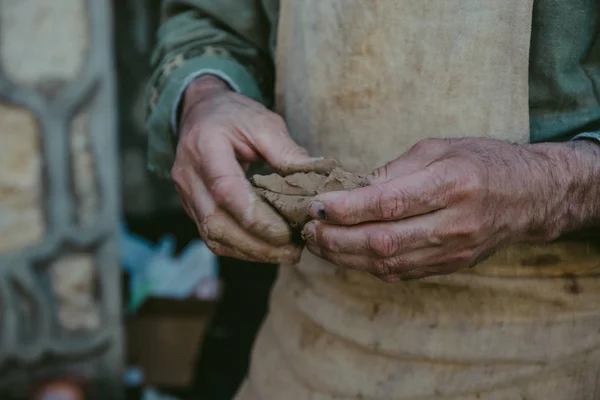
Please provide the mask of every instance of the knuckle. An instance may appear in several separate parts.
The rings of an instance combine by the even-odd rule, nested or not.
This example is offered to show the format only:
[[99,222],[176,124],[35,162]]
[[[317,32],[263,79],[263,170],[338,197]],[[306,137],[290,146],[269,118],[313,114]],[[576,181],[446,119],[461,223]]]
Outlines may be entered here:
[[369,272],[377,276],[385,276],[391,274],[387,271],[384,263],[383,260],[374,259],[370,259],[369,258],[367,267]]
[[430,149],[435,146],[439,146],[443,141],[442,139],[428,138],[419,141],[412,146],[410,151],[415,153],[419,153],[424,151]]
[[466,248],[468,249],[463,249],[455,252],[449,256],[447,260],[449,264],[456,264],[460,265],[473,263],[472,262],[477,259],[477,254],[476,250],[471,248]]
[[481,222],[473,218],[468,218],[464,220],[453,229],[452,234],[453,237],[464,241],[471,242],[476,242],[482,236],[481,233],[482,227]]
[[[446,167],[442,162],[434,167],[429,168],[427,178],[429,189],[424,190],[420,193],[412,195],[412,201],[433,209],[443,208],[454,202],[455,198],[456,184],[451,172]],[[429,190],[433,191],[435,195],[428,194]]]
[[247,214],[242,217],[240,224],[246,231],[255,232],[263,232],[267,233],[272,227],[267,226],[264,222],[256,218],[253,218],[251,214]]
[[198,232],[202,239],[206,241],[209,240],[209,230],[207,226],[206,220],[202,219],[197,222],[197,224]]
[[198,148],[203,148],[206,144],[210,137],[210,135],[204,135],[202,134],[204,130],[201,126],[195,126],[187,130],[186,134],[181,136],[178,142],[177,149],[183,152],[191,152],[195,153]]
[[219,205],[226,205],[229,201],[233,192],[235,191],[236,187],[236,183],[234,179],[230,179],[230,177],[222,176],[213,179],[208,188],[215,202]]
[[328,234],[318,227],[317,228],[317,238],[321,247],[327,251],[335,253],[339,252],[339,247],[334,237]]
[[377,260],[369,260],[369,270],[373,273],[382,276],[392,275],[400,273],[405,267],[405,263],[401,259],[397,258],[387,258],[389,259]]
[[373,171],[372,175],[375,180],[382,181],[388,181],[389,171],[388,165],[384,165],[384,166],[378,168],[374,171]]
[[199,232],[202,238],[206,240],[213,241],[220,241],[222,237],[221,226],[221,222],[218,216],[213,214],[203,218],[199,225]]
[[352,225],[358,222],[360,217],[358,212],[357,207],[351,197],[347,195],[342,195],[329,204],[327,211],[328,216],[343,224]]
[[448,236],[447,232],[444,230],[438,229],[434,229],[429,235],[428,240],[429,244],[430,244],[434,246],[440,246],[444,244],[445,243]]
[[478,196],[482,189],[484,189],[486,185],[485,179],[481,172],[474,168],[472,168],[462,172],[459,176],[456,183],[456,187],[460,196],[463,198],[473,198]]
[[210,240],[205,240],[205,243],[209,250],[214,254],[218,256],[221,256],[225,254],[224,248],[223,247],[220,243]]
[[390,258],[384,261],[385,270],[388,271],[388,274],[395,274],[400,273],[406,270],[409,266],[409,265],[405,260],[401,258],[396,257],[394,258]]
[[377,204],[376,208],[380,218],[384,220],[390,220],[395,218],[403,212],[404,206],[402,197],[398,195],[387,190],[381,190],[377,196],[376,203]]
[[429,243],[436,246],[444,245],[451,242],[458,241],[463,244],[468,243],[477,243],[482,236],[481,232],[482,228],[481,222],[473,218],[466,218],[463,220],[455,223],[449,226],[447,225],[440,226],[432,231],[428,238]]
[[214,142],[214,135],[207,135],[201,134],[205,131],[198,129],[196,129],[194,134],[185,139],[187,142],[184,146],[195,151],[194,152],[198,153],[202,151],[202,149],[206,149],[211,148]]
[[282,116],[276,113],[272,112],[268,112],[263,115],[263,116],[268,124],[273,128],[277,129],[278,130],[283,130],[287,129],[285,121]]
[[399,241],[398,236],[394,233],[389,231],[383,230],[377,230],[379,231],[370,232],[367,237],[367,241],[368,249],[373,253],[378,256],[383,257],[390,257],[397,253],[399,249]]

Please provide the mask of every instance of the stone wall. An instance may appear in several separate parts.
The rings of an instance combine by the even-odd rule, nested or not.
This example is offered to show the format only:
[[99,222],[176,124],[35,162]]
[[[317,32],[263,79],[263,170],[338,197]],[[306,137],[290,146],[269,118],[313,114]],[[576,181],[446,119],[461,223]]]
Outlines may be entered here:
[[91,0],[0,0],[0,399],[24,389],[30,382],[58,372],[81,376],[107,395],[101,398],[119,398],[121,358],[120,321],[120,290],[116,235],[119,218],[119,198],[117,165],[116,104],[114,81],[110,7],[107,2]]

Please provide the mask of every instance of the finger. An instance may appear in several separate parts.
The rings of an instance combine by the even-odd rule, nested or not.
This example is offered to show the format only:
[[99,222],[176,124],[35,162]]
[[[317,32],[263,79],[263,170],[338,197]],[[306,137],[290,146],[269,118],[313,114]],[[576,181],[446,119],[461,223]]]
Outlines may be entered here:
[[178,171],[180,177],[186,175],[179,179],[187,184],[183,186],[176,185],[184,208],[190,217],[196,222],[200,235],[210,249],[217,255],[252,261],[258,261],[272,263],[294,263],[299,259],[301,250],[299,247],[291,245],[279,247],[268,244],[244,231],[230,215],[218,208],[198,176],[192,170],[187,169]]
[[224,140],[214,140],[198,149],[199,153],[199,172],[202,177],[204,186],[214,201],[215,205],[225,210],[237,221],[240,226],[254,235],[274,245],[281,245],[289,243],[292,239],[291,229],[284,219],[279,215],[255,193],[250,183],[246,178],[244,172],[235,157],[234,151],[230,144]]
[[275,209],[278,213],[286,218],[292,228],[301,229],[310,219],[306,211],[312,197],[300,196],[293,196],[285,195],[261,189],[256,189],[256,192]]
[[406,280],[400,275],[398,274],[382,275],[381,275],[371,274],[380,280],[384,282],[389,283],[391,284],[396,283],[402,280]]
[[422,279],[433,276],[449,275],[462,269],[466,267],[460,264],[447,265],[447,263],[442,265],[437,265],[425,266],[418,268],[410,269],[403,274],[398,277],[402,280],[415,280]]
[[313,242],[307,242],[306,247],[310,252],[340,267],[368,272],[375,275],[381,276],[398,274],[402,274],[410,269],[419,266],[415,263],[418,261],[419,255],[412,254],[401,257],[396,257],[384,259],[361,255],[333,252],[321,248]]
[[303,235],[307,242],[313,242],[325,251],[352,254],[359,254],[372,257],[387,258],[421,248],[440,246],[439,242],[434,239],[433,233],[438,224],[439,217],[434,213],[404,220],[391,222],[369,223],[351,226],[332,225],[316,221],[312,221],[304,226]]
[[397,220],[434,211],[443,208],[447,203],[448,192],[453,185],[452,179],[435,171],[426,169],[405,177],[395,178],[386,182],[352,190],[331,192],[318,195],[311,203],[309,207],[309,215],[314,219],[326,220],[330,224],[351,225],[373,221],[386,221]]
[[203,182],[198,179],[193,186],[195,190],[193,200],[192,213],[196,218],[196,222],[201,236],[207,242],[217,242],[246,255],[245,259],[273,263],[295,263],[299,258],[301,250],[298,246],[289,244],[281,246],[264,241],[248,232],[239,225],[236,220],[223,210],[219,208],[204,186]]
[[374,171],[367,177],[367,181],[372,184],[381,183],[385,182],[391,179],[410,175],[423,169],[440,158],[447,150],[447,141],[443,139],[426,139],[418,142],[408,151],[399,157]]
[[269,263],[295,263],[299,261],[302,248],[296,245],[290,244],[277,247],[263,241],[251,235],[240,227],[229,215],[221,210],[217,210],[214,214],[210,215],[203,221],[199,223],[199,230],[209,243],[219,244],[221,250],[228,250],[218,255],[229,256],[236,254],[246,260]]
[[[216,255],[223,257],[231,258],[245,261],[256,262],[260,262],[249,255],[244,253],[239,250],[217,242],[211,241],[206,241],[205,243],[210,250]],[[277,264],[277,261],[272,263]]]
[[320,171],[329,172],[339,164],[333,159],[318,157],[310,157],[307,151],[296,143],[292,138],[289,133],[285,123],[281,117],[277,116],[273,124],[270,125],[270,131],[266,134],[258,134],[253,136],[253,140],[257,151],[263,156],[266,161],[282,175],[287,175],[298,172]]
[[448,265],[441,263],[436,259],[440,253],[435,249],[430,248],[424,249],[420,249],[401,256],[382,259],[368,256],[333,252],[327,251],[322,249],[313,243],[307,243],[306,247],[312,253],[340,267],[367,272],[378,277],[384,277],[397,276],[401,278],[417,279],[422,277],[443,274],[460,269],[449,268]]

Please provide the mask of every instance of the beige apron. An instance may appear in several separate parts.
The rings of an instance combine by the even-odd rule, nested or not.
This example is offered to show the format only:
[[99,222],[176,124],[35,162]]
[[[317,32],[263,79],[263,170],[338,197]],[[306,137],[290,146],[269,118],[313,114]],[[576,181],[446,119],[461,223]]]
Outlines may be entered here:
[[[283,266],[272,296],[270,312],[255,344],[249,377],[238,396],[238,400],[463,399],[574,400],[599,398],[600,282],[596,277],[600,257],[590,244],[580,242],[537,246],[514,246],[473,269],[450,276],[390,285],[362,273],[339,269],[307,252],[298,266]],[[314,154],[338,156],[348,169],[366,173],[403,153],[418,140],[428,137],[485,136],[523,142],[528,139],[528,63],[532,0],[282,0],[278,52],[278,105],[297,140]]]

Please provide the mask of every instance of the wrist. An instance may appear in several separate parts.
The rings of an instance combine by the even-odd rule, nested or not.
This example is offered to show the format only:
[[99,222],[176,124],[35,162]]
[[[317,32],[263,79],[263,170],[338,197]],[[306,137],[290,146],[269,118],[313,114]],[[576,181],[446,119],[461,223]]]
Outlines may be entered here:
[[215,75],[205,74],[194,79],[185,89],[179,110],[180,120],[184,120],[186,113],[197,104],[223,92],[228,92],[232,90],[230,86],[223,80]]
[[538,217],[531,226],[532,230],[546,241],[555,240],[563,234],[572,232],[595,226],[600,226],[600,148],[597,144],[586,141],[575,141],[563,143],[549,143],[529,145],[531,150],[536,156],[537,162],[542,178],[536,180],[540,186],[536,208],[540,211],[535,213]]

